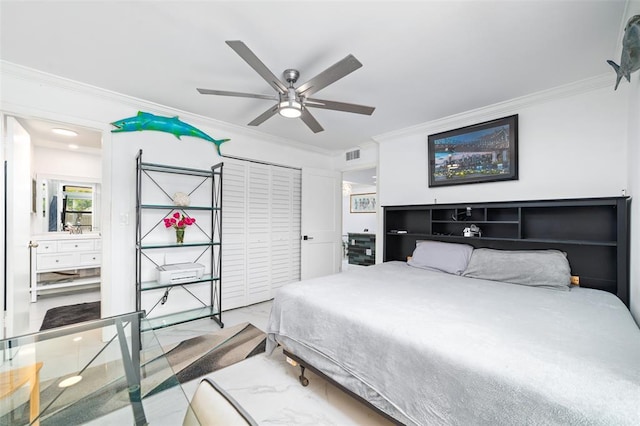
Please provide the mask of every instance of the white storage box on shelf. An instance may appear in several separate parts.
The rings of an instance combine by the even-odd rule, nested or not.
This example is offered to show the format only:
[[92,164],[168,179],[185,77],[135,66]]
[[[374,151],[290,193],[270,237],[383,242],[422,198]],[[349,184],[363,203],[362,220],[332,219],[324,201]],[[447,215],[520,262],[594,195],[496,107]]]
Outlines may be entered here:
[[175,284],[183,282],[189,282],[203,278],[205,266],[198,263],[176,263],[174,264],[170,264],[159,266],[157,269],[157,280],[159,284]]

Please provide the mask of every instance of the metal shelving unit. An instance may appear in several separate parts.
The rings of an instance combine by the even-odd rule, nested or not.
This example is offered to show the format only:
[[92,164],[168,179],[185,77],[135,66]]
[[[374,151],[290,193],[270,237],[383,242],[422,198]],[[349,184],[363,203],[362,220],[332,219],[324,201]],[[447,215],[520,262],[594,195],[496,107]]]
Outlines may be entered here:
[[[149,329],[157,329],[194,320],[208,317],[214,320],[220,327],[224,327],[221,316],[222,279],[222,189],[223,163],[216,164],[209,170],[195,169],[142,162],[142,149],[136,157],[136,310],[143,311],[142,298],[144,292],[150,292],[164,289],[164,293],[157,300],[153,299],[153,307],[146,311],[147,321]],[[172,251],[186,248],[202,248],[203,250],[196,258],[193,263],[208,259],[210,271],[199,278],[186,281],[163,283],[153,280],[143,280],[143,268],[148,264],[153,265],[157,268],[162,266],[148,254],[161,249]],[[198,222],[194,225],[199,231],[198,240],[181,244],[153,241],[153,236],[164,228],[163,221],[176,211],[188,217],[190,211],[205,212],[210,215],[210,222],[207,227]],[[180,206],[168,203],[172,198],[157,178],[161,174],[171,174],[196,177],[196,185],[189,195],[200,188],[210,185],[211,191],[208,205]],[[200,306],[154,317],[152,315],[155,308],[168,302],[170,290],[177,287],[181,287],[198,301]],[[156,203],[143,202],[143,183],[154,187],[163,198]],[[192,292],[188,287],[209,282],[208,300],[203,300]],[[149,224],[143,222],[143,216],[151,211],[165,215]]]

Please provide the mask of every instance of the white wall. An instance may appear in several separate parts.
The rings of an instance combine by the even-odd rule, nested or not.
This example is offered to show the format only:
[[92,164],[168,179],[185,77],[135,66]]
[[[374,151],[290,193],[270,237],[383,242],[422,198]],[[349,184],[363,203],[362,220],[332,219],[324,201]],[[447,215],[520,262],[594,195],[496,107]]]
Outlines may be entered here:
[[[343,223],[342,227],[343,231],[343,235],[349,233],[363,233],[365,228],[370,233],[375,233],[377,229],[377,218],[375,213],[350,213],[350,194],[343,194]],[[376,186],[360,185],[352,184],[351,194],[372,193],[376,193]]]
[[32,169],[32,173],[36,175],[41,174],[57,175],[62,176],[85,177],[93,179],[100,179],[102,175],[102,158],[100,154],[86,153],[75,151],[51,148],[35,145],[33,150]]
[[[613,90],[616,74],[611,73],[602,76],[541,93],[490,106],[399,131],[376,138],[379,143],[378,197],[380,205],[419,204],[469,202],[620,196],[625,189],[627,195],[640,194],[640,169],[637,163],[640,152],[640,89],[637,73],[630,86],[624,80],[617,91]],[[519,113],[519,180],[435,188],[428,188],[427,135],[505,116]],[[635,253],[640,249],[640,202],[635,202],[632,213],[631,256],[631,311],[640,323],[640,261]],[[382,237],[378,235],[377,251],[382,252]]]
[[[628,153],[627,157],[628,165],[628,183],[629,195],[637,198],[631,202],[631,232],[630,236],[631,244],[631,269],[630,273],[631,285],[630,293],[631,311],[636,321],[640,326],[640,261],[639,257],[640,251],[640,168],[638,164],[640,157],[640,71],[631,75],[631,81],[629,85],[624,79],[619,85],[620,96],[627,95],[629,100],[628,123]],[[628,6],[628,10],[624,22],[626,23],[629,18],[640,13],[640,1],[631,1]],[[619,53],[615,61],[619,64]]]
[[[423,125],[405,132],[380,138],[379,195],[381,205],[442,203],[611,196],[621,195],[621,190],[627,187],[627,102],[621,99],[620,93],[614,93],[609,84],[610,77],[587,82],[585,90],[567,94],[565,90],[559,90],[557,96],[546,96],[538,101],[535,97],[487,107]],[[428,187],[427,136],[432,134],[505,116],[519,114],[519,180],[433,188]],[[594,84],[600,87],[589,88]]]
[[[368,168],[373,168],[377,167],[378,159],[378,144],[374,141],[370,141],[348,149],[341,153],[333,157],[333,168],[340,171],[357,170]],[[346,153],[356,149],[360,149],[360,157],[357,159],[346,161]]]
[[139,110],[165,116],[177,116],[215,138],[232,138],[222,146],[221,153],[298,167],[332,168],[332,157],[295,147],[295,142],[282,140],[264,134],[138,99],[128,98],[115,93],[38,72],[4,62],[0,68],[0,110],[6,113],[34,117],[85,126],[103,131],[103,209],[108,216],[102,225],[103,247],[103,285],[102,289],[103,317],[132,311],[135,305],[134,280],[135,236],[135,156],[139,149],[144,149],[144,161],[206,169],[222,160],[210,142],[185,136],[180,140],[170,134],[159,132],[112,133],[110,122],[135,115]]

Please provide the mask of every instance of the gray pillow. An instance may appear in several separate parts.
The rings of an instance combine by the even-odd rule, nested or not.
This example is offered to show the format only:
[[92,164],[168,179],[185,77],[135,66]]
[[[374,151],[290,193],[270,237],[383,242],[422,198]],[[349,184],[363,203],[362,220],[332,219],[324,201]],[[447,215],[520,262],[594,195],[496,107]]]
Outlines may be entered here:
[[569,264],[565,253],[557,250],[521,250],[516,251],[485,249],[474,250],[467,268],[462,276],[524,285],[557,289],[562,290],[569,290],[571,273]]
[[473,250],[472,246],[465,244],[450,243],[435,241],[419,241],[413,253],[412,257],[407,263],[411,266],[444,272],[452,274],[461,275],[467,267]]

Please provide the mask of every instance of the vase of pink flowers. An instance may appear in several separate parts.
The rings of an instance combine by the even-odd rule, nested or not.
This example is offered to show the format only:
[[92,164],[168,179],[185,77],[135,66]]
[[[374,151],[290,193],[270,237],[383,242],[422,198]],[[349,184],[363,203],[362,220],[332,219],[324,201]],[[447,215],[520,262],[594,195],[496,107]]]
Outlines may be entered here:
[[188,217],[176,211],[172,216],[164,219],[164,223],[166,228],[174,228],[176,233],[176,240],[177,244],[183,244],[184,240],[184,233],[187,226],[190,226],[196,222],[195,218]]

